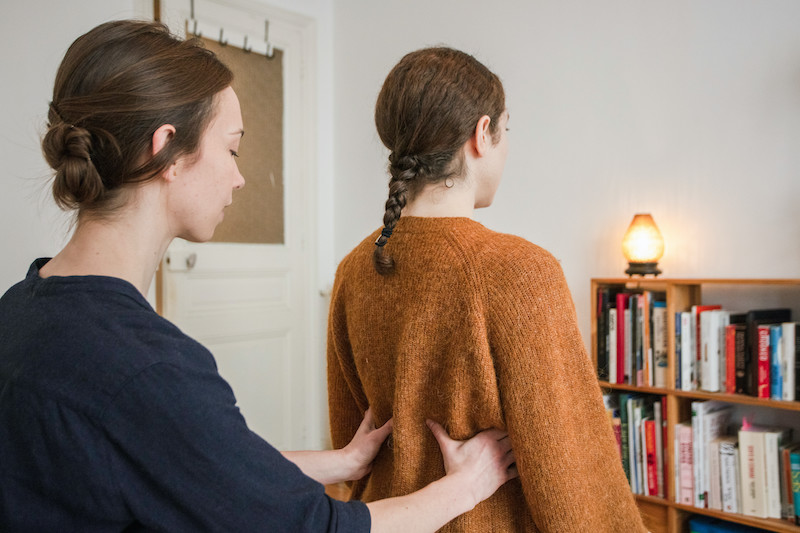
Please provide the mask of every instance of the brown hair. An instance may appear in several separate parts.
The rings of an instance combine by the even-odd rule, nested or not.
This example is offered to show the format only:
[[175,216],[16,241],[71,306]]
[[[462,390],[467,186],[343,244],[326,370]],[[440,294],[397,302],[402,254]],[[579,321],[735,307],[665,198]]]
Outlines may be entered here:
[[[78,38],[66,52],[56,76],[48,117],[48,129],[42,141],[43,155],[54,171],[53,196],[60,207],[98,216],[108,215],[125,202],[126,185],[147,181],[161,174],[181,156],[196,153],[202,133],[212,119],[214,96],[231,84],[232,72],[196,39],[184,41],[171,34],[165,25],[153,22],[122,20],[102,24]],[[153,133],[164,124],[174,125],[175,133],[166,146],[155,155],[151,155]]]
[[385,146],[390,150],[388,170],[391,176],[383,220],[384,228],[376,243],[373,259],[377,272],[386,276],[394,271],[394,261],[384,247],[406,203],[426,184],[439,182],[463,173],[463,154],[460,150],[474,132],[479,119],[486,114],[490,117],[490,132],[494,140],[499,140],[498,131],[499,118],[505,109],[504,90],[499,78],[472,56],[458,50],[444,47],[425,48],[408,54],[391,70],[384,83],[376,102],[375,119],[378,133]]

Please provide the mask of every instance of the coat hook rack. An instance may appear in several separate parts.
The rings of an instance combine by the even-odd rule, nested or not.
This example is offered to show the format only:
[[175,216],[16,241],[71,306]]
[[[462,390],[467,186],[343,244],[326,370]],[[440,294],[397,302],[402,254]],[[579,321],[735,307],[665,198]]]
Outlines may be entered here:
[[265,56],[269,59],[273,59],[275,54],[273,46],[269,40],[269,20],[265,20],[265,35],[266,49]]

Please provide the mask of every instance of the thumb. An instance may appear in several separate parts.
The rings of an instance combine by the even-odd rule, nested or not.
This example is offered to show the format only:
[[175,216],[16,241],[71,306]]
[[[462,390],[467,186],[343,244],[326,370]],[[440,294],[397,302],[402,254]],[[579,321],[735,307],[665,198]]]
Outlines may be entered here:
[[446,431],[441,425],[434,421],[429,419],[425,421],[439,444],[440,448],[444,448],[452,442],[452,440],[449,435]]

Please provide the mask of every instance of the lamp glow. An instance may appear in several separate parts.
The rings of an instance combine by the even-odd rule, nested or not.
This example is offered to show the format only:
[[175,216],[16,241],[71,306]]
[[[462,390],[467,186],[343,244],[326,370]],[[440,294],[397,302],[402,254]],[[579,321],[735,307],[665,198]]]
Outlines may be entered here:
[[657,267],[658,260],[662,257],[664,250],[664,240],[650,214],[636,214],[633,219],[623,239],[622,246],[623,253],[629,264],[629,268],[624,272],[630,276],[652,274],[656,276],[662,272]]

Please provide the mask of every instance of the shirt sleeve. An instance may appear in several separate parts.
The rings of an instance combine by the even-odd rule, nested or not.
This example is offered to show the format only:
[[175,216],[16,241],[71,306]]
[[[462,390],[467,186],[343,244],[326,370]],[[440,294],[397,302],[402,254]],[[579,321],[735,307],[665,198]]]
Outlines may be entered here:
[[577,533],[585,531],[588,524],[593,532],[645,531],[621,465],[612,432],[602,401],[601,392],[578,330],[573,302],[559,263],[548,253],[540,249],[521,261],[508,261],[485,270],[490,273],[491,347],[494,355],[501,400],[520,475],[523,491],[536,526],[542,532]]
[[104,427],[108,434],[110,465],[121,495],[139,522],[155,530],[174,531],[316,531],[370,531],[370,512],[362,502],[340,502],[326,496],[322,485],[303,474],[297,466],[284,458],[280,452],[249,430],[237,407],[230,387],[213,368],[183,368],[167,363],[156,363],[144,369],[124,386],[104,416]]

